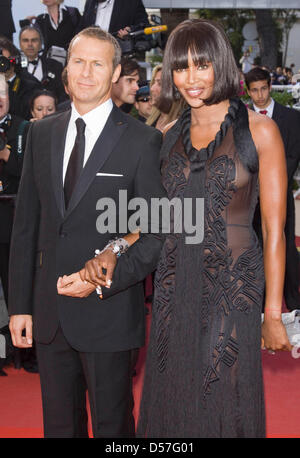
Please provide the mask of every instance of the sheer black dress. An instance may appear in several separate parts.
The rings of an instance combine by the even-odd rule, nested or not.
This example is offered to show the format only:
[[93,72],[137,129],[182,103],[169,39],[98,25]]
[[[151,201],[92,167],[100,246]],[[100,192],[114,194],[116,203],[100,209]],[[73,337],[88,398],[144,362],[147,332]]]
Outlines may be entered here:
[[181,199],[198,197],[204,199],[204,235],[202,243],[187,244],[185,233],[175,233],[168,235],[162,251],[155,278],[155,292],[152,313],[151,331],[137,433],[139,437],[167,437],[171,438],[200,437],[265,437],[265,416],[260,348],[261,338],[261,315],[264,280],[262,253],[252,226],[253,215],[258,195],[258,156],[250,133],[247,108],[239,99],[231,99],[228,112],[214,141],[199,151],[192,147],[189,136],[190,128],[190,110],[185,111],[179,120],[167,133],[162,150],[162,179],[170,199],[177,197]]

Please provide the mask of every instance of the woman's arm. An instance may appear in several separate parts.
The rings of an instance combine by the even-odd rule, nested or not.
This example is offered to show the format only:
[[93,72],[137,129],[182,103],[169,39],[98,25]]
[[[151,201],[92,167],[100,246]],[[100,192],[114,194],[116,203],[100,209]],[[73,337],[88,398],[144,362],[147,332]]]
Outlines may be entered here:
[[[110,287],[114,270],[117,262],[117,255],[108,247],[105,251],[92,259],[86,262],[85,267],[80,271],[67,276],[59,277],[57,285],[58,294],[76,297],[86,297],[92,293],[98,286],[100,292],[102,287]],[[134,244],[139,237],[139,232],[134,233],[129,233],[123,237],[129,245],[129,247]],[[105,274],[102,270],[105,269]]]
[[259,159],[259,178],[260,200],[263,242],[264,265],[266,286],[264,320],[262,328],[263,347],[272,350],[290,350],[291,346],[281,319],[281,314],[285,267],[285,237],[284,232],[286,213],[286,199],[287,181],[286,162],[284,148],[280,133],[276,123],[266,116],[253,114],[250,117],[250,128],[257,148]]

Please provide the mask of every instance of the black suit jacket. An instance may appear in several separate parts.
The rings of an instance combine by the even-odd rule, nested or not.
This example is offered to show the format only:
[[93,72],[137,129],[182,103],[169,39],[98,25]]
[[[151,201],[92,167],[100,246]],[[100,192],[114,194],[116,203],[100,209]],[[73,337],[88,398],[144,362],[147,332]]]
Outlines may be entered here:
[[[274,104],[274,108],[272,118],[276,123],[280,131],[284,145],[287,164],[288,186],[291,189],[293,177],[297,169],[300,159],[300,112],[294,109],[286,107],[275,101]],[[252,103],[248,108],[254,110]]]
[[[116,202],[117,215],[119,211],[119,189],[127,190],[127,198],[142,197],[148,199],[165,195],[161,182],[159,166],[159,152],[162,134],[138,121],[114,107],[75,188],[67,212],[64,207],[62,171],[65,137],[70,116],[70,110],[49,117],[34,123],[30,129],[18,199],[11,246],[10,269],[9,314],[33,314],[34,336],[37,341],[47,343],[54,337],[59,321],[68,340],[73,347],[81,351],[120,351],[138,347],[144,344],[144,298],[142,281],[147,274],[155,270],[162,244],[162,238],[150,234],[144,235],[118,260],[113,279],[113,287],[105,292],[105,299],[101,301],[95,292],[83,299],[57,295],[56,283],[59,276],[77,271],[84,266],[85,262],[93,257],[95,249],[104,247],[113,234],[99,234],[95,224],[100,212],[95,209],[99,198],[108,197]],[[97,172],[123,175],[119,177],[109,176],[96,176]]]
[[38,84],[40,88],[44,88],[48,90],[53,92],[56,96],[59,103],[64,101],[68,98],[65,92],[61,77],[63,68],[59,62],[51,58],[47,58],[44,54],[40,58],[42,64],[43,78],[40,82],[36,77],[31,75]]
[[[0,194],[0,196],[11,195],[17,194],[19,184],[22,170],[23,160],[27,134],[29,126],[29,123],[25,124],[24,120],[18,116],[12,115],[6,135],[6,141],[10,148],[10,154],[8,162],[0,161],[0,179],[2,183],[3,190]],[[9,243],[11,235],[14,211],[14,200],[0,199],[0,243]]]
[[[127,26],[132,26],[142,24],[149,25],[148,17],[143,4],[142,0],[115,0],[110,23],[109,30],[110,33],[114,33]],[[81,29],[91,26],[95,24],[97,10],[98,4],[97,0],[87,0],[86,2],[84,11],[81,23]]]
[[293,186],[292,185],[292,180],[298,166],[300,159],[300,114],[297,110],[286,107],[276,102],[275,102],[272,119],[275,121],[279,128],[283,141],[285,149],[287,163],[288,183],[289,187]]
[[32,116],[30,112],[30,99],[35,90],[41,88],[40,83],[37,79],[27,72],[26,69],[21,70],[9,84],[9,91],[10,113],[17,116],[27,120],[30,120]]
[[15,31],[14,21],[13,20],[11,8],[12,8],[12,1],[10,0],[1,0],[0,5],[0,30],[2,35],[7,36],[7,38],[11,39],[12,35]]

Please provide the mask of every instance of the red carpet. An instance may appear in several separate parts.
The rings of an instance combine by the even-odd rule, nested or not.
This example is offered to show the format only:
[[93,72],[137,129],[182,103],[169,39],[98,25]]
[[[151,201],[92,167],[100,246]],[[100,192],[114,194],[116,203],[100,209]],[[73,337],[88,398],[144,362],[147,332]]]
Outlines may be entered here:
[[[267,438],[300,438],[300,399],[299,395],[300,373],[300,348],[297,354],[298,358],[293,358],[290,352],[275,353],[277,355],[270,355],[266,351],[262,351],[265,392],[267,431]],[[41,397],[38,374],[29,374],[22,369],[18,370],[11,367],[5,369],[9,377],[0,377],[0,438],[38,438],[43,437]],[[137,368],[137,375],[134,379],[134,391],[135,403],[134,414],[137,419],[144,372],[144,365],[146,350],[146,346],[140,352]],[[150,318],[148,314],[147,320],[149,332]]]

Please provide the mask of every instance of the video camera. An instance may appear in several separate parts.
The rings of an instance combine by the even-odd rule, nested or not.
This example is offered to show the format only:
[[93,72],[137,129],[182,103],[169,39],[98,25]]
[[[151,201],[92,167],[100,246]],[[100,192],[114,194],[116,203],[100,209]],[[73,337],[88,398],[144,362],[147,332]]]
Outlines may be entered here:
[[[130,33],[122,39],[117,38],[117,32],[113,34],[118,41],[120,45],[123,54],[130,58],[135,57],[136,53],[141,52],[145,52],[157,47],[163,48],[165,43],[162,37],[161,33],[167,31],[167,25],[161,25],[161,21],[159,17],[155,15],[151,15],[151,19],[156,25],[152,26],[142,23],[138,25],[130,27]],[[154,34],[158,34],[154,40],[153,36]]]
[[12,56],[8,58],[3,55],[2,50],[1,48],[0,51],[0,73],[5,73],[9,70],[11,65],[13,65],[17,68],[26,68],[28,65],[28,59],[23,55],[16,56]]

